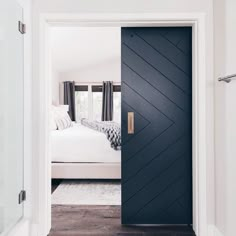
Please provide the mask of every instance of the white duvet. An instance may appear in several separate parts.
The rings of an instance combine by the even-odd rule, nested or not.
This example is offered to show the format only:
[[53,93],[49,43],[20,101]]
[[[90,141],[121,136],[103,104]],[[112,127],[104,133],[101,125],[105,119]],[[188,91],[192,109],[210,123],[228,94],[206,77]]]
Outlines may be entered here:
[[104,133],[99,132],[86,127],[80,124],[74,124],[73,127],[67,129],[61,130],[57,130],[51,131],[51,150],[52,162],[67,162],[74,163],[72,162],[95,163],[117,163],[121,162],[121,151],[116,151],[110,147],[110,143],[107,139]]

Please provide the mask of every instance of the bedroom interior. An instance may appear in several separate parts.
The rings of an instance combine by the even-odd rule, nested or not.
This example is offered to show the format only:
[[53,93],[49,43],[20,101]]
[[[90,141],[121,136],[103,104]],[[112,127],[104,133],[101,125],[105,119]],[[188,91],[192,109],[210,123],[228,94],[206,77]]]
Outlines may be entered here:
[[[192,227],[192,124],[191,116],[192,108],[192,27],[186,27],[84,27],[52,27],[50,34],[51,44],[51,73],[50,126],[50,139],[52,194],[51,200],[52,208],[52,234],[56,232],[65,211],[74,212],[76,219],[83,217],[84,225],[89,214],[89,225],[93,224],[97,225],[100,220],[107,221],[111,232],[116,231],[117,223],[120,231],[129,231],[128,225],[173,225],[178,224],[178,231],[184,230],[190,235],[194,235]],[[136,229],[152,231],[157,229],[152,227]],[[69,226],[63,225],[64,230]]]
[[[235,181],[236,177],[235,145],[236,123],[235,97],[236,86],[235,79],[230,82],[228,78],[235,75],[236,48],[235,44],[236,38],[236,0],[188,0],[146,1],[142,0],[138,1],[40,0],[9,0],[1,2],[0,13],[0,95],[1,99],[0,126],[0,236],[52,236],[105,235],[231,236],[235,235],[236,197]],[[119,86],[119,81],[115,81],[116,72],[109,76],[104,76],[111,70],[105,69],[101,81],[97,82],[104,63],[85,64],[76,72],[77,64],[82,65],[78,57],[68,57],[68,52],[82,52],[81,41],[69,32],[68,27],[92,27],[121,27],[121,52],[122,116],[122,142],[129,136],[136,139],[136,143],[125,150],[125,144],[122,143],[121,180],[117,178],[118,173],[108,176],[109,171],[98,171],[99,167],[105,168],[105,163],[93,163],[72,158],[71,147],[79,152],[74,155],[86,152],[78,145],[60,145],[62,155],[56,157],[52,167],[51,159],[52,135],[60,132],[64,137],[75,136],[76,130],[81,130],[82,137],[87,131],[105,137],[104,142],[111,145],[105,134],[89,127],[94,127],[93,97],[97,96],[96,102],[104,103],[100,92],[104,82],[113,82],[113,86]],[[81,188],[86,192],[85,186],[88,182],[94,190],[101,180],[97,173],[101,173],[106,183],[121,183],[122,203],[116,209],[111,206],[85,205],[78,205],[78,199],[73,199],[74,203],[69,205],[51,205],[51,185],[55,194],[63,182],[62,177],[77,188],[79,182],[84,184]],[[60,41],[50,43],[50,31],[62,26],[65,34],[58,35],[57,39],[70,37],[70,44],[60,47],[61,53],[56,55],[53,59],[66,59],[59,64],[52,64],[50,50]],[[76,97],[79,101],[87,99],[90,109],[78,114],[78,103],[75,101],[75,111],[70,109],[70,104],[64,104],[64,93],[69,94],[74,87]],[[188,153],[191,148],[188,136],[171,148],[169,141],[179,137],[179,131],[184,129],[191,133],[191,115],[192,117],[192,155],[188,155],[189,159],[185,161],[179,157]],[[175,34],[171,27],[187,27],[192,27],[192,40],[186,43],[178,39],[181,29]],[[171,131],[169,136],[165,131],[155,146],[148,145],[159,130],[154,121],[158,119],[159,127]],[[175,223],[181,219],[184,209],[187,214],[187,220],[192,220],[192,225],[184,226],[173,226],[168,224],[176,217]],[[192,188],[185,189],[192,194],[192,203],[187,204],[181,193],[184,187],[190,186],[189,176],[192,176]],[[86,44],[92,49],[96,42],[91,43],[93,38],[99,41],[99,48],[104,46],[97,34],[89,34]],[[75,53],[83,57],[83,63],[87,59],[94,60],[100,53],[93,55],[89,53]],[[187,46],[192,49],[192,68],[188,67],[191,60],[180,60],[188,55]],[[172,165],[168,165],[170,171],[162,178],[158,178],[171,160]],[[59,199],[64,201],[66,197],[77,195],[67,188],[64,192],[69,193]],[[182,120],[181,110],[190,115],[188,121]],[[169,225],[153,227],[147,224],[164,222]],[[192,80],[192,99],[186,82]],[[75,123],[78,116],[87,116],[83,122]],[[49,111],[59,119],[50,122]],[[63,160],[65,149],[69,149],[67,162]],[[192,160],[192,173],[189,164],[184,174],[183,167]],[[136,121],[128,128],[128,122],[139,118],[139,125]],[[160,28],[169,27],[168,32],[160,32]],[[136,135],[137,130],[141,130],[142,135],[137,139]],[[142,150],[136,155],[132,152],[134,148]],[[90,142],[89,148],[94,150],[94,143]],[[147,104],[141,109],[137,109],[140,104]],[[159,116],[153,105],[161,111]],[[53,186],[51,182],[51,169],[53,176]],[[112,61],[109,66],[115,71]],[[90,196],[95,196],[95,192],[90,191]],[[87,175],[94,178],[83,179]],[[147,116],[148,109],[153,112]],[[127,226],[127,222],[136,224]],[[124,88],[124,81],[129,85]],[[74,112],[75,122],[71,117]],[[161,209],[161,214],[154,214]],[[100,129],[96,122],[95,128]],[[78,81],[82,76],[84,81]],[[113,91],[113,96],[119,95]],[[76,42],[72,46],[73,38]]]
[[52,168],[52,205],[74,204],[77,205],[121,205],[120,183],[121,173],[121,133],[120,129],[121,119],[121,74],[120,70],[121,46],[121,27],[53,27],[50,32],[51,58],[51,84],[50,137]]

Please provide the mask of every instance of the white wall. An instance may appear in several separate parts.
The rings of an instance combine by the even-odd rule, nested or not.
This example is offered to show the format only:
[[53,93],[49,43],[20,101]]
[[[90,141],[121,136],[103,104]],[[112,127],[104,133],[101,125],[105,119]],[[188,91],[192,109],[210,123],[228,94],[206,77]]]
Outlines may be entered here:
[[59,80],[57,81],[58,85],[54,85],[60,87],[59,98],[60,104],[63,104],[63,81],[74,81],[78,84],[82,83],[101,83],[104,81],[112,81],[116,83],[120,83],[121,81],[121,72],[120,68],[121,68],[120,58],[115,58],[110,60],[104,61],[98,64],[93,65],[89,65],[79,70],[63,72],[62,71],[59,75]]
[[34,9],[36,13],[43,12],[81,12],[85,13],[92,12],[130,12],[128,13],[139,12],[141,13],[146,12],[178,12],[197,11],[209,13],[212,11],[212,1],[206,0],[201,0],[197,1],[193,0],[181,0],[177,1],[173,0],[160,1],[152,0],[148,1],[148,5],[145,0],[128,0],[130,1],[122,0],[118,1],[114,0],[101,0],[95,3],[93,0],[50,0],[52,1],[44,0],[34,0]]
[[[236,116],[236,81],[232,81],[229,85],[223,82],[216,82],[216,164],[216,225],[219,231],[225,236],[230,236],[235,235],[236,203],[236,186],[235,182],[236,178]],[[215,69],[216,77],[232,74],[236,73],[236,32],[235,28],[236,22],[236,17],[235,13],[236,5],[236,0],[215,0],[215,35],[216,39],[215,44]]]
[[120,39],[121,32],[120,27],[50,27],[50,45],[52,54],[53,66],[57,71],[62,72],[68,71],[79,70],[89,66],[101,63],[110,60],[119,59],[121,50]]
[[80,82],[96,82],[98,83],[104,81],[110,80],[116,82],[120,82],[121,80],[120,59],[121,58],[113,58],[115,59],[111,60],[104,61],[98,64],[93,65],[89,65],[79,70],[63,72],[60,75],[60,82],[65,81],[74,81],[79,83]]
[[[51,74],[52,82],[51,84],[52,88],[52,101],[54,105],[63,104],[63,81],[75,81],[75,83],[103,83],[101,82],[110,80],[116,82],[120,82],[121,78],[121,64],[120,60],[121,56],[121,27],[51,27],[50,32],[50,44],[52,72]],[[60,86],[60,92],[58,91]]]
[[[34,123],[36,128],[40,118],[37,116],[38,112],[39,103],[38,99],[39,95],[38,87],[39,79],[39,69],[37,65],[39,64],[39,21],[41,13],[80,13],[99,12],[112,13],[116,12],[127,13],[144,13],[151,12],[156,13],[171,12],[180,13],[201,12],[206,14],[206,19],[207,23],[206,27],[207,41],[207,82],[206,80],[207,88],[207,109],[206,107],[207,115],[207,153],[209,169],[208,174],[208,186],[207,190],[208,196],[208,213],[209,211],[208,220],[209,224],[214,224],[214,215],[213,211],[214,207],[214,182],[212,182],[214,174],[214,167],[212,164],[214,157],[214,89],[213,66],[213,0],[164,0],[166,1],[158,0],[151,0],[147,1],[143,0],[102,0],[98,1],[90,0],[34,0],[33,9],[33,16],[34,30],[33,41],[34,45],[33,50],[35,68],[34,69],[34,84],[33,89],[35,98],[34,103],[34,112],[35,116]],[[38,144],[37,135],[40,131],[35,128],[35,156],[34,156],[36,163],[39,158],[37,155],[37,142]],[[39,220],[37,213],[35,216],[35,221]]]
[[66,81],[75,81],[76,84],[92,83],[96,84],[97,83],[101,83],[104,81],[108,81],[108,80],[112,81],[116,83],[120,83],[121,81],[120,58],[115,58],[112,60],[104,61],[98,64],[93,65],[89,65],[81,69],[77,70],[63,72],[59,72],[54,69],[52,69],[51,77],[52,79],[51,83],[52,93],[52,104],[55,105],[63,104],[63,82]]

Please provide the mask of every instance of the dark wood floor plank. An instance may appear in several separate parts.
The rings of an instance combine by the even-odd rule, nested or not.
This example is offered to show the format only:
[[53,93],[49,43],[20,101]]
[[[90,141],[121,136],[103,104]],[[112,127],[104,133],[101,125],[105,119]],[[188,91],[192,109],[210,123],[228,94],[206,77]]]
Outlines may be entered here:
[[67,205],[52,205],[52,228],[49,236],[76,236],[89,235],[93,236],[120,235],[124,236],[129,235],[134,235],[141,236],[145,235],[166,236],[195,236],[191,228],[187,226],[174,226],[170,227],[164,226],[155,227],[139,226],[122,226],[120,218],[120,206],[94,206]]

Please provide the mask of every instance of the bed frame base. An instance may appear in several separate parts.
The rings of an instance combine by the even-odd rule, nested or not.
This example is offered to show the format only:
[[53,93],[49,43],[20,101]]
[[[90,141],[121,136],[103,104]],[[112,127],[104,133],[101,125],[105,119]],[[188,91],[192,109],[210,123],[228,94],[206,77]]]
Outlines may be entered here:
[[52,163],[52,179],[121,179],[121,164],[119,163]]

